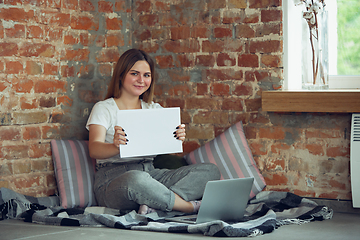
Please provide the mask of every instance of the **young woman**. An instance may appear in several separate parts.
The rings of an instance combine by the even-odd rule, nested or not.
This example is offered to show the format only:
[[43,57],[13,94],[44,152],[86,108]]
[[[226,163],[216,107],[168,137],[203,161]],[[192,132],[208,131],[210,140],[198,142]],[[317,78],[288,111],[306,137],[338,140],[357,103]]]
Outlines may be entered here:
[[[99,205],[122,210],[137,210],[141,214],[145,214],[155,209],[166,211],[174,210],[189,213],[198,211],[201,202],[196,200],[201,199],[206,183],[211,180],[217,180],[221,177],[218,168],[212,164],[189,165],[175,170],[161,169],[155,169],[153,165],[153,157],[119,158],[119,146],[131,141],[131,136],[127,136],[126,131],[121,126],[121,119],[117,119],[117,111],[129,109],[141,109],[162,108],[159,104],[152,102],[154,87],[154,63],[148,54],[141,50],[131,49],[122,54],[116,65],[105,99],[95,104],[89,117],[86,127],[89,131],[89,149],[91,157],[97,159],[97,171],[95,177],[94,191]],[[185,124],[174,126],[174,137],[181,141],[185,140]],[[141,124],[147,124],[145,119],[136,119]]]

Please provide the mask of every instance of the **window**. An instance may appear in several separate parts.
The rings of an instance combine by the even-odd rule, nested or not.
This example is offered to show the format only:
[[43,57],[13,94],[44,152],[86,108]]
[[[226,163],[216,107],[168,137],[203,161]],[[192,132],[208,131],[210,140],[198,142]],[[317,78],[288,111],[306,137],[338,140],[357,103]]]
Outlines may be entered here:
[[[329,57],[329,86],[334,89],[341,88],[360,88],[360,0],[325,0],[326,8],[328,11],[328,23],[329,27],[328,31]],[[302,29],[301,25],[303,20],[302,15],[303,5],[295,6],[294,1],[290,0],[288,1],[283,1],[284,19],[284,80],[284,89],[293,90],[297,90],[302,88],[301,69],[301,41]]]

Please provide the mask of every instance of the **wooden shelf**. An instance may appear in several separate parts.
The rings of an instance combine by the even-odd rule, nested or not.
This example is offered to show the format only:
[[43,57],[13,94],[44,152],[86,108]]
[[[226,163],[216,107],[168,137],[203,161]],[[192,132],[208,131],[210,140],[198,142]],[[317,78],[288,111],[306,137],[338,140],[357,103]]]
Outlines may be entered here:
[[309,90],[299,91],[281,90],[279,91],[266,91],[262,92],[262,110],[272,112],[321,112],[344,113],[360,112],[360,90],[330,90],[308,91]]

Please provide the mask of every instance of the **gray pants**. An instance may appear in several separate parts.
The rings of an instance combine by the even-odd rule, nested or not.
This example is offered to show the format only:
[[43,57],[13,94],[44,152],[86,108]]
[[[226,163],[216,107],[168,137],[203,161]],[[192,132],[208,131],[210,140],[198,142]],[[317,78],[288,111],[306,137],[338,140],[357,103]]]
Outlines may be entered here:
[[152,208],[167,211],[171,211],[174,205],[175,199],[175,192],[186,201],[196,200],[202,197],[206,183],[211,180],[219,180],[221,175],[216,165],[210,164],[200,164],[185,166],[178,169],[171,170],[167,169],[155,169],[151,160],[141,162],[124,164],[125,163],[117,164],[113,163],[99,169],[95,176],[94,190],[97,201],[100,206],[105,206],[111,208],[125,210],[137,210],[140,205],[144,204]]

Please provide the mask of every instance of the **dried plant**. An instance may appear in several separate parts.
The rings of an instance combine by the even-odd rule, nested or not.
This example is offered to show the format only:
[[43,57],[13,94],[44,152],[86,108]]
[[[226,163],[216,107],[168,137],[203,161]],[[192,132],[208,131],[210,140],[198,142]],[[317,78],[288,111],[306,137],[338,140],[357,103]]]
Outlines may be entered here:
[[[318,41],[319,39],[319,26],[318,15],[324,10],[325,6],[325,0],[294,0],[296,6],[297,5],[304,4],[306,10],[303,11],[303,16],[307,23],[309,28],[310,36],[310,41],[312,52],[313,60],[312,58],[313,78],[313,85],[314,83],[315,85],[317,76],[320,67],[320,71],[323,71],[320,61],[320,53],[316,53],[315,51],[314,40]],[[323,82],[325,85],[325,79],[326,78],[322,77]]]

